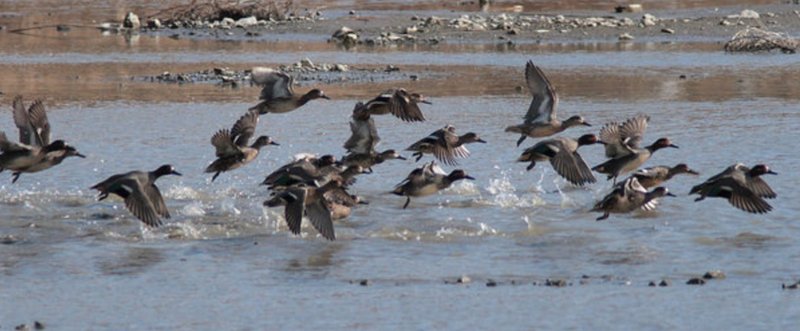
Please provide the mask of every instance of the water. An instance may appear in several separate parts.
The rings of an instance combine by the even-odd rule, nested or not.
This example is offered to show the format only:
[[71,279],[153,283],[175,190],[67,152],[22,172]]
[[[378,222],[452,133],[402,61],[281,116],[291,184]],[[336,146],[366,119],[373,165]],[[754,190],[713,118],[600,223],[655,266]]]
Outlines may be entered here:
[[[334,100],[318,100],[293,113],[262,116],[256,134],[268,134],[282,145],[266,147],[252,165],[221,175],[213,184],[203,170],[214,158],[209,139],[216,130],[230,126],[255,101],[256,88],[230,90],[204,84],[178,86],[129,81],[131,76],[207,69],[215,63],[217,42],[201,40],[198,53],[185,40],[161,47],[145,35],[131,53],[120,35],[95,42],[106,46],[82,51],[37,45],[0,51],[0,66],[12,74],[0,78],[5,108],[15,93],[47,98],[53,135],[77,147],[87,159],[72,158],[45,172],[24,175],[13,185],[7,172],[0,173],[0,329],[38,320],[55,329],[507,329],[791,329],[800,319],[795,292],[781,290],[781,284],[799,280],[798,205],[795,140],[800,129],[796,57],[778,54],[725,56],[713,49],[651,48],[639,43],[630,48],[532,45],[510,50],[459,48],[425,51],[426,70],[450,72],[449,80],[324,86]],[[438,195],[412,199],[409,209],[401,209],[405,199],[387,193],[421,162],[390,161],[375,167],[375,173],[361,176],[351,190],[371,202],[336,224],[337,241],[329,243],[304,223],[302,236],[291,235],[283,220],[281,208],[265,209],[260,205],[269,193],[258,182],[299,152],[342,154],[352,105],[395,83],[425,92],[434,104],[422,106],[428,122],[409,125],[389,116],[376,118],[382,149],[402,149],[447,123],[462,132],[475,131],[489,143],[468,145],[473,155],[458,165],[477,180],[460,182]],[[583,189],[570,186],[544,162],[528,173],[523,163],[513,162],[524,149],[514,147],[518,137],[502,130],[520,121],[531,100],[513,89],[522,82],[522,66],[529,57],[541,64],[561,92],[560,115],[582,114],[594,127],[567,130],[568,137],[599,131],[602,124],[644,113],[652,116],[645,142],[667,135],[681,148],[658,151],[647,165],[686,163],[702,175],[676,177],[665,185],[679,197],[663,199],[656,212],[614,216],[600,223],[589,209],[612,186],[603,178]],[[158,179],[173,217],[160,229],[146,229],[115,198],[97,202],[89,187],[112,174],[137,169],[151,170],[168,162],[185,175]],[[780,175],[765,178],[778,194],[768,215],[751,215],[735,209],[719,198],[698,202],[686,195],[691,187],[735,162],[767,164]],[[412,63],[420,56],[408,49],[344,51],[318,44],[309,54],[294,44],[265,53],[255,42],[226,57],[227,64],[245,67],[263,60],[291,63],[311,54],[314,61],[362,64]],[[700,287],[685,285],[686,280],[718,268],[728,276]],[[590,166],[603,162],[601,146],[586,146],[580,151]],[[0,113],[0,129],[15,137],[11,113]],[[547,279],[565,279],[571,286],[560,288],[542,286]],[[671,287],[653,288],[646,284],[670,279]],[[463,275],[472,279],[469,284],[452,284]]]

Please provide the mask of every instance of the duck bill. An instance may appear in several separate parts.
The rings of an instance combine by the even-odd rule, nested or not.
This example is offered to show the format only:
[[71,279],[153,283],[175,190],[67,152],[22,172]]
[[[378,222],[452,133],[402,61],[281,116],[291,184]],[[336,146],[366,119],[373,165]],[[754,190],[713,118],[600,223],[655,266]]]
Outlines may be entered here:
[[407,160],[407,158],[401,155],[399,155],[395,157],[397,158],[395,159],[403,160]]
[[668,147],[674,148],[678,149],[680,147],[678,146],[673,144],[669,144]]
[[770,170],[766,172],[766,174],[777,175],[778,175],[778,173],[771,170]]
[[421,100],[418,102],[430,105],[434,104],[433,103],[427,100]]
[[178,172],[173,170],[171,173],[172,174],[178,176],[182,176],[182,174]]
[[694,170],[690,169],[686,171],[688,174],[695,175],[699,175],[700,173]]
[[477,139],[476,142],[484,143],[488,143],[484,140],[482,139]]
[[609,144],[605,142],[600,140],[598,140],[594,143],[599,144],[604,145],[604,146]]
[[664,195],[672,197],[676,197],[676,195],[670,192],[668,192]]
[[364,200],[360,200],[356,203],[358,204],[365,205],[369,205],[369,201]]
[[268,143],[271,145],[280,146],[280,144],[276,142],[272,141]]
[[323,95],[319,97],[322,98],[323,98],[327,100],[330,100],[330,97],[326,95]]
[[467,175],[466,176],[465,174],[464,179],[471,180],[475,180],[475,178],[471,176]]
[[76,152],[74,155],[74,156],[82,158],[86,158],[86,156],[80,153]]
[[582,125],[591,127],[592,126],[591,124],[587,122],[584,122],[580,124],[582,124]]

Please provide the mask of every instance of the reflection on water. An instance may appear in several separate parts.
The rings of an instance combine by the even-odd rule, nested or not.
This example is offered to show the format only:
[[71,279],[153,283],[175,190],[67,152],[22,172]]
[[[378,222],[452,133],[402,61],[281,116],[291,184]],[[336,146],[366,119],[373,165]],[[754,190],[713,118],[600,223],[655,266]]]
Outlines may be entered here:
[[144,247],[130,247],[120,254],[116,254],[108,256],[97,262],[98,269],[105,275],[130,275],[143,273],[154,266],[164,261],[165,257],[159,249]]

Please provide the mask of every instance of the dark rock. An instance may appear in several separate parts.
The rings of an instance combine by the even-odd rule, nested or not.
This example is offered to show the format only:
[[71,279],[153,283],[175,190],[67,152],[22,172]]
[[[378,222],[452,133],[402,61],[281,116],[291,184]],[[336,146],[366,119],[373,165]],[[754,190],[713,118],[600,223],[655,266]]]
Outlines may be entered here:
[[38,330],[42,330],[45,329],[45,325],[42,323],[38,321],[35,321],[34,324],[34,329]]
[[56,30],[60,32],[67,32],[71,30],[71,29],[72,28],[67,25],[60,24],[56,26]]
[[648,284],[649,287],[656,287],[657,284],[653,281],[650,281]]
[[667,287],[671,285],[670,281],[666,280],[667,279],[662,279],[660,283],[657,285],[660,287]]
[[15,328],[16,331],[25,331],[30,330],[28,326],[25,324],[19,324],[21,325],[17,325]]
[[412,81],[416,81],[420,78],[416,75],[410,75],[409,77]]
[[497,282],[493,280],[489,279],[486,284],[487,287],[493,287],[497,286]]
[[662,33],[673,34],[675,33],[675,30],[668,28],[665,28],[661,29],[661,31]]
[[679,79],[687,79],[687,76],[683,74],[682,73],[679,77]]
[[707,271],[703,276],[703,278],[708,280],[713,279],[722,279],[726,278],[725,274],[722,271],[718,270]]
[[370,281],[368,279],[364,279],[359,281],[359,285],[363,286],[367,286],[370,285]]
[[460,277],[455,281],[460,284],[465,284],[471,282],[471,279],[467,276],[465,275]]
[[563,279],[546,279],[545,284],[545,286],[559,287],[563,287],[567,286],[567,281]]
[[686,284],[689,285],[703,285],[707,282],[705,280],[697,277],[689,279]]

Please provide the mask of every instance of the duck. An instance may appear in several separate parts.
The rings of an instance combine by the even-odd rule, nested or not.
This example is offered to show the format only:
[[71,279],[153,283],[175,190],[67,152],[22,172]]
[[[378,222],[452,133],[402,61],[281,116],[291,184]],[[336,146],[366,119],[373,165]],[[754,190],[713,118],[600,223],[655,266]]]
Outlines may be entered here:
[[336,161],[334,156],[326,155],[319,159],[312,158],[296,161],[282,167],[270,174],[266,178],[261,184],[268,186],[269,189],[281,189],[289,186],[306,185],[320,186],[334,179],[339,179],[346,186],[352,185],[355,181],[355,176],[366,172],[360,165],[343,166],[340,162]]
[[292,111],[303,106],[312,100],[319,99],[330,99],[322,90],[314,88],[302,95],[293,93],[293,77],[285,73],[275,71],[269,68],[255,67],[251,72],[252,82],[259,85],[263,85],[260,97],[262,101],[249,109],[254,110],[260,114],[273,113],[284,113]]
[[410,92],[402,88],[396,88],[390,89],[384,92],[367,102],[358,114],[354,114],[354,117],[367,117],[371,115],[378,115],[391,114],[404,121],[409,122],[418,122],[425,121],[424,116],[419,106],[420,103],[425,104],[433,104],[429,101],[421,94]]
[[401,196],[407,196],[403,209],[406,209],[410,203],[411,197],[419,197],[431,195],[441,190],[448,188],[455,182],[463,179],[472,180],[476,179],[466,174],[465,170],[459,169],[454,170],[449,174],[445,173],[434,161],[413,170],[403,181],[396,185],[395,189],[391,193]]
[[600,221],[608,218],[611,213],[628,213],[638,209],[649,211],[654,209],[657,204],[657,199],[666,196],[676,196],[670,193],[666,187],[658,187],[649,192],[641,185],[635,177],[630,177],[623,182],[622,185],[615,186],[611,193],[607,194],[603,199],[595,204],[591,211],[603,212],[603,215],[595,220]]
[[691,169],[683,162],[672,167],[661,165],[638,170],[631,175],[636,177],[640,184],[646,189],[658,186],[669,180],[676,175],[682,174],[699,175],[697,171]]
[[652,144],[643,148],[634,148],[629,146],[627,154],[614,158],[592,168],[592,170],[600,173],[607,174],[607,180],[614,179],[613,183],[616,184],[616,180],[618,176],[628,173],[637,169],[647,161],[652,155],[657,150],[668,147],[675,148],[680,148],[671,142],[668,138],[664,137],[658,139]]
[[772,210],[772,206],[763,199],[775,199],[777,195],[761,176],[768,174],[771,175],[778,175],[765,164],[759,164],[750,168],[741,163],[737,163],[728,167],[720,173],[709,178],[704,182],[693,187],[690,192],[690,195],[695,194],[701,195],[694,201],[701,201],[708,197],[719,197],[727,199],[730,204],[739,209],[751,213],[762,214],[767,213]]
[[284,211],[284,216],[290,231],[294,234],[300,234],[301,230],[302,215],[306,215],[314,228],[325,238],[332,241],[336,239],[333,225],[331,212],[326,204],[324,196],[328,191],[341,187],[343,183],[339,180],[332,180],[320,187],[302,185],[289,187],[283,190],[275,192],[273,197],[263,202],[263,205],[270,208],[280,206],[285,206]]
[[155,183],[156,180],[165,175],[172,175],[181,176],[182,174],[176,171],[172,165],[166,164],[161,166],[153,171],[147,172],[137,170],[111,176],[90,188],[99,191],[98,201],[102,201],[112,193],[124,199],[126,208],[137,218],[146,225],[154,228],[162,225],[161,218],[170,219],[170,214],[165,203],[162,195]]
[[330,212],[332,220],[340,220],[349,217],[352,211],[352,208],[358,205],[368,205],[369,202],[356,195],[348,193],[344,187],[337,188],[328,191],[323,195],[326,205]]
[[549,161],[557,173],[574,185],[581,186],[587,183],[594,183],[596,180],[588,166],[578,152],[578,148],[582,146],[596,144],[604,144],[595,134],[587,134],[575,139],[564,137],[558,137],[541,141],[529,148],[525,150],[517,160],[519,162],[530,162],[526,169],[529,171],[534,168],[537,161]]
[[416,157],[416,161],[420,160],[424,154],[431,154],[442,163],[449,165],[459,165],[455,158],[466,158],[471,154],[464,144],[479,142],[480,143],[487,143],[474,132],[469,132],[463,135],[459,136],[455,133],[456,128],[448,124],[442,128],[432,133],[428,136],[416,142],[405,150],[415,152],[411,155]]
[[374,121],[371,117],[361,117],[356,114],[361,110],[365,109],[365,105],[360,102],[355,105],[354,113],[350,122],[351,135],[343,146],[347,150],[348,154],[343,157],[341,163],[347,166],[359,165],[371,173],[374,165],[379,164],[387,160],[397,159],[402,160],[407,160],[393,149],[389,149],[379,153],[374,149],[380,141]]
[[562,122],[557,118],[558,95],[555,88],[550,82],[540,67],[536,66],[532,61],[528,61],[526,65],[525,74],[526,83],[529,91],[534,97],[524,118],[524,123],[519,125],[510,126],[505,129],[506,132],[517,133],[521,135],[517,142],[518,147],[528,137],[540,138],[541,137],[547,137],[559,133],[569,128],[577,126],[592,126],[583,117],[578,115],[572,116]]
[[46,110],[41,100],[35,100],[28,109],[26,109],[21,95],[16,95],[13,101],[13,113],[15,124],[19,131],[20,143],[15,143],[9,140],[4,132],[0,132],[0,171],[7,169],[13,171],[12,183],[16,182],[22,173],[34,173],[48,169],[61,163],[65,159],[72,156],[86,158],[83,154],[79,153],[75,148],[67,144],[62,140],[51,141],[51,127],[47,117]]
[[230,130],[226,129],[221,129],[211,137],[211,144],[215,147],[217,159],[210,164],[205,170],[206,173],[214,173],[211,180],[213,182],[220,174],[220,173],[237,169],[253,161],[259,154],[261,148],[268,145],[280,145],[267,136],[263,135],[257,138],[253,144],[249,146],[247,144],[255,132],[259,116],[256,111],[249,111],[240,117]]
[[636,116],[629,118],[623,122],[610,122],[605,124],[601,129],[599,135],[600,140],[605,142],[605,153],[606,157],[611,159],[623,156],[629,154],[631,149],[638,149],[649,123],[650,117],[643,114],[637,114]]

